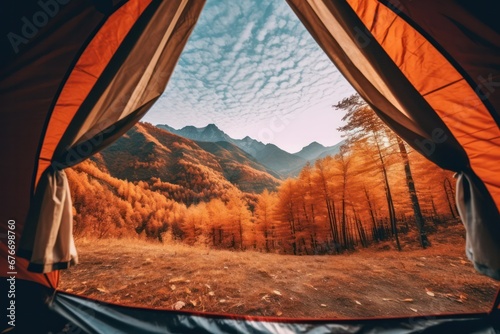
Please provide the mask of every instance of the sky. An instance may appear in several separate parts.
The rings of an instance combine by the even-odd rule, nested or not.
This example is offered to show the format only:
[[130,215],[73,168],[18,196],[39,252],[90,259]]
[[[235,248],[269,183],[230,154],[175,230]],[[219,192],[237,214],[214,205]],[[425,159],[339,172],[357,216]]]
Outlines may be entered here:
[[265,143],[272,143],[293,154],[314,140],[326,146],[337,144],[342,139],[336,128],[342,125],[340,112],[331,107],[343,98],[353,94],[354,90],[342,76],[311,36],[285,1],[267,0],[207,0],[197,24],[182,54],[164,93],[143,120],[155,124],[167,124],[178,129],[190,124],[201,128],[212,122],[232,137],[237,139],[249,136]]

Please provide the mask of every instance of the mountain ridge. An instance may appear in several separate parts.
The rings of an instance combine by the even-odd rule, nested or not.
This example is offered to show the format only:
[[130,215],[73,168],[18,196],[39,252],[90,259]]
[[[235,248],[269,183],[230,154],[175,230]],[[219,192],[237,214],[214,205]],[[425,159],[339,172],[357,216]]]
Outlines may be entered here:
[[257,194],[267,189],[271,191],[275,190],[281,182],[278,176],[235,145],[224,141],[216,143],[206,142],[198,142],[176,135],[147,123],[139,123],[108,147],[91,158],[96,163],[98,168],[119,179],[135,182],[147,182],[150,187],[158,190],[168,197],[187,204],[223,197],[229,192],[238,190],[248,194]]
[[314,163],[317,159],[322,158],[328,155],[333,155],[337,154],[343,141],[333,146],[325,146],[315,141],[304,147],[299,152],[293,153],[287,152],[276,145],[271,143],[265,144],[246,135],[243,139],[234,139],[217,127],[213,122],[206,126],[200,128],[190,125],[186,126],[180,129],[176,129],[166,124],[156,124],[157,127],[179,136],[200,142],[220,142],[224,141],[235,145],[256,159],[261,164],[283,177],[296,176],[298,171],[308,163]]

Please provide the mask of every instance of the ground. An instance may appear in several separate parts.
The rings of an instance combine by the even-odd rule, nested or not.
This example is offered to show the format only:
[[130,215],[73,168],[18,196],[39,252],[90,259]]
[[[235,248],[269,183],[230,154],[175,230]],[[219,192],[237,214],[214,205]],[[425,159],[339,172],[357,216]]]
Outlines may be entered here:
[[221,313],[302,318],[330,318],[428,315],[428,314],[488,311],[500,284],[477,273],[464,255],[463,229],[454,226],[440,229],[429,237],[433,247],[423,250],[413,246],[398,252],[394,250],[391,243],[380,244],[345,255],[303,256],[268,254],[250,251],[238,252],[197,248],[180,245],[169,245],[136,240],[76,240],[81,263],[62,274],[61,290],[109,302],[154,308],[180,309]]

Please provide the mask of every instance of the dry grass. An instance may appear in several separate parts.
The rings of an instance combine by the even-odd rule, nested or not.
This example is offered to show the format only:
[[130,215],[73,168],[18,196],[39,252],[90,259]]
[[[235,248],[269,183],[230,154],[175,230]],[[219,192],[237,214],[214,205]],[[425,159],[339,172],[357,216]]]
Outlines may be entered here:
[[338,256],[296,256],[200,249],[179,245],[165,245],[136,240],[79,240],[78,245],[81,264],[63,273],[61,289],[71,292],[110,302],[157,308],[173,308],[177,302],[188,310],[267,316],[331,318],[338,317],[363,317],[397,315],[410,316],[420,314],[487,311],[491,304],[499,283],[476,273],[464,256],[463,232],[458,226],[436,232],[430,239],[434,246],[426,250],[407,250],[400,253],[392,250],[384,250],[389,244]]

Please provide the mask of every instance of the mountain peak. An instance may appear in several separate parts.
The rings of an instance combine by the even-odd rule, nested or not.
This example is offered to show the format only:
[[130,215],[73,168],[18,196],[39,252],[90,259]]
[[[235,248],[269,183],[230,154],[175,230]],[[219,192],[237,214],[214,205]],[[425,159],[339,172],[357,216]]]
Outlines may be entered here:
[[207,142],[214,142],[225,141],[233,143],[233,140],[224,132],[220,129],[214,124],[210,123],[204,127],[199,128],[191,125],[185,126],[178,130],[174,129],[167,125],[156,125],[159,127],[179,136],[193,140]]
[[306,160],[312,160],[322,153],[326,148],[325,146],[315,141],[304,147],[298,152],[293,155],[295,155],[300,157]]
[[165,130],[172,133],[175,133],[175,131],[178,131],[172,127],[168,126],[170,125],[164,124],[158,124],[155,126],[161,129]]
[[289,153],[283,150],[274,144],[265,144],[247,135],[242,139],[233,139],[213,123],[209,123],[204,127],[186,126],[179,130],[175,130],[167,125],[158,125],[158,127],[169,130],[171,132],[182,137],[197,141],[198,143],[205,142],[218,143],[219,147],[227,147],[220,142],[226,142],[234,145],[253,157],[261,164],[283,175],[291,175],[297,171],[308,161],[313,161],[328,155],[334,155],[337,153],[341,143],[334,146],[327,147],[315,141],[302,148],[302,150],[294,154]]
[[215,132],[220,133],[225,135],[226,134],[215,125],[216,124],[211,123],[206,126],[202,128],[199,129],[203,131],[204,132]]
[[197,131],[199,130],[203,130],[203,128],[201,129],[191,125],[187,125],[189,126],[186,126],[182,128],[179,130],[177,131],[189,130],[193,130]]
[[315,141],[312,142],[308,145],[304,147],[303,148],[302,150],[309,148],[320,148],[322,149],[327,148],[325,146]]
[[220,130],[219,129],[214,123],[210,123],[204,128],[207,129],[216,129]]

